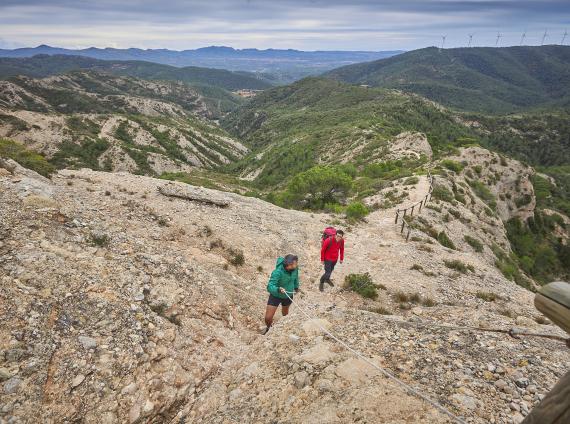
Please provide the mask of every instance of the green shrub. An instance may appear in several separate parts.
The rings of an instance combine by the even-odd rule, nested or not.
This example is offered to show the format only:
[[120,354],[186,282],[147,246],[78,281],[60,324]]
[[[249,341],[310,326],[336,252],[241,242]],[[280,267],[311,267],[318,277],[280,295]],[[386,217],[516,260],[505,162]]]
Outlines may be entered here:
[[465,242],[466,242],[477,252],[483,252],[483,248],[484,248],[483,244],[477,239],[468,235],[465,235],[464,238]]
[[466,264],[459,260],[444,260],[444,262],[445,266],[449,268],[457,271],[466,275],[468,271],[474,272],[475,270],[473,266],[469,264]]
[[316,166],[295,176],[288,185],[285,193],[283,199],[287,206],[299,208],[307,208],[315,210],[322,209],[325,204],[339,203],[339,199],[345,198],[352,187],[352,177],[337,167],[333,166]]
[[240,266],[244,265],[245,261],[244,253],[240,250],[232,249],[234,248],[229,248],[228,251],[229,257],[228,259],[229,263],[235,266]]
[[375,299],[378,297],[377,289],[369,273],[365,273],[363,274],[350,274],[345,277],[345,286],[351,290],[357,293],[366,298]]
[[432,197],[436,199],[450,203],[452,203],[454,199],[453,193],[444,187],[442,186],[435,186],[432,192]]
[[55,170],[54,166],[52,165],[41,155],[28,149],[21,144],[10,140],[0,138],[0,157],[12,159],[24,167],[32,170],[48,178]]
[[447,159],[441,162],[441,165],[449,170],[459,173],[463,170],[463,165],[459,162]]
[[403,185],[414,185],[418,183],[419,182],[419,178],[417,176],[413,176],[408,178],[403,182]]
[[477,180],[470,180],[469,183],[474,192],[484,203],[490,207],[492,211],[496,211],[496,200],[494,196],[485,184]]
[[326,203],[323,208],[325,212],[329,213],[340,214],[344,212],[345,208],[341,205],[337,203]]
[[99,247],[106,247],[108,246],[110,242],[110,238],[107,234],[95,232],[94,232],[90,234],[90,241],[92,245]]
[[515,205],[518,207],[516,208],[520,208],[529,204],[532,202],[532,197],[530,194],[526,194],[522,196],[515,199]]
[[443,230],[438,234],[437,238],[438,242],[443,246],[451,249],[456,250],[456,247],[452,241]]
[[357,221],[358,220],[362,220],[370,211],[364,204],[360,202],[351,202],[346,208],[345,213],[347,218],[353,220]]

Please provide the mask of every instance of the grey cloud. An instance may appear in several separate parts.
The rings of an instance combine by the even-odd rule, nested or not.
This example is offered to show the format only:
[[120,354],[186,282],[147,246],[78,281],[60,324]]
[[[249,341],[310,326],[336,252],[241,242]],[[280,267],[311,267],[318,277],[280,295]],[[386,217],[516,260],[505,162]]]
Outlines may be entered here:
[[523,28],[537,32],[548,26],[553,31],[562,31],[565,25],[570,25],[570,2],[557,0],[465,0],[461,1],[447,0],[355,0],[351,1],[327,0],[185,0],[138,0],[103,0],[97,1],[75,0],[51,0],[48,5],[44,0],[0,0],[0,37],[15,44],[38,43],[67,43],[77,34],[77,44],[134,46],[191,47],[207,44],[232,43],[238,47],[271,47],[276,41],[282,48],[289,38],[293,47],[312,49],[316,48],[333,49],[339,47],[356,49],[369,48],[375,45],[374,36],[386,47],[416,48],[434,42],[441,33],[447,33],[450,45],[463,43],[466,32],[478,32],[482,43],[493,44],[493,34],[498,30],[505,32],[505,43]]

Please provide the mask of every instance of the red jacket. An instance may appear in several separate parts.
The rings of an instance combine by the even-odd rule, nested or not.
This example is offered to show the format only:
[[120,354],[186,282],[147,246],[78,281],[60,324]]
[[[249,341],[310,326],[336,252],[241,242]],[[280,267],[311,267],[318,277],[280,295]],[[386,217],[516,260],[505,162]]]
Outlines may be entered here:
[[340,253],[340,261],[344,261],[344,240],[337,242],[333,235],[325,240],[322,244],[321,253],[321,261],[331,261],[336,262],[339,258],[339,251]]

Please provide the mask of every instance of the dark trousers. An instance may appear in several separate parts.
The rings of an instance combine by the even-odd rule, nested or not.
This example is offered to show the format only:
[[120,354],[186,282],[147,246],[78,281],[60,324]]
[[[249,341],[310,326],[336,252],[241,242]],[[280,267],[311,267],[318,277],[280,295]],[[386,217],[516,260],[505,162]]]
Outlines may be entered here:
[[331,276],[337,262],[335,261],[324,261],[324,267],[325,273],[321,276],[320,281],[321,285],[325,282],[330,280]]

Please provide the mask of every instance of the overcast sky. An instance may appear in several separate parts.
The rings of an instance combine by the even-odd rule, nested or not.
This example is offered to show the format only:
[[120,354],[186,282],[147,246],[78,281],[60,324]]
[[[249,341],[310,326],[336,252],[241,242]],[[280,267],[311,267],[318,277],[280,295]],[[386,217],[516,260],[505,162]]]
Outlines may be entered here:
[[[354,0],[350,1],[330,0],[92,0],[0,0],[0,48],[11,48],[43,44],[71,48],[97,47],[190,49],[212,45],[224,45],[239,48],[292,48],[306,50],[367,50],[410,49],[441,44],[441,35],[447,35],[446,47],[467,45],[468,34],[473,34],[473,45],[495,46],[498,30],[502,35],[499,45],[518,45],[523,31],[527,32],[526,44],[540,44],[544,31],[548,30],[547,43],[560,43],[565,30],[570,28],[570,0]],[[568,37],[565,44],[570,44]]]

